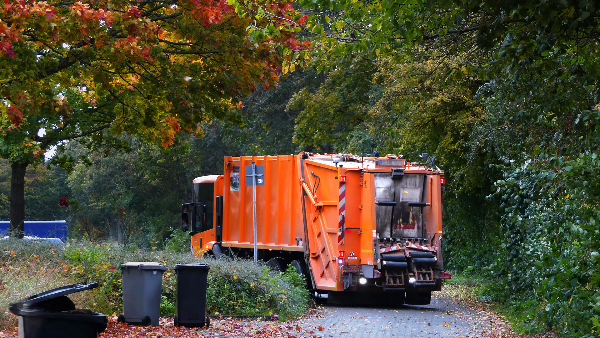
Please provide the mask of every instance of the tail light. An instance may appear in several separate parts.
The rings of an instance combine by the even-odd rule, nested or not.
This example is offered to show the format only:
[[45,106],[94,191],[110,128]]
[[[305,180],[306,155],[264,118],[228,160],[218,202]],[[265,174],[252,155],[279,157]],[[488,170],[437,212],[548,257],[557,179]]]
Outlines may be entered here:
[[343,251],[339,251],[338,256],[338,264],[340,264],[340,265],[344,263],[345,252]]

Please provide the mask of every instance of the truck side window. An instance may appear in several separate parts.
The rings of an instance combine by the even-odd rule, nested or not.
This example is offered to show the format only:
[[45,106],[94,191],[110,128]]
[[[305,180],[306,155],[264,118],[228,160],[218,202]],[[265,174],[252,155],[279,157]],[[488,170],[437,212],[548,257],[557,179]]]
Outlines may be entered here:
[[[194,184],[194,189],[193,202],[201,202],[204,206],[203,211],[202,208],[198,208],[197,213],[197,218],[202,225],[202,229],[197,229],[200,231],[204,231],[209,230],[213,228],[213,219],[214,197],[214,185],[213,181],[208,183],[198,183]],[[202,221],[202,216],[205,218]]]

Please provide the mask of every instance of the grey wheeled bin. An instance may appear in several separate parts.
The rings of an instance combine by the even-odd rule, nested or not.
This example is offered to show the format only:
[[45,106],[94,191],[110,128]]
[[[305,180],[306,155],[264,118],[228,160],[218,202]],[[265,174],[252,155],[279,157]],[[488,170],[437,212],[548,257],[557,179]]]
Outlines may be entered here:
[[123,309],[123,314],[117,318],[119,321],[123,321],[130,324],[148,325],[159,326],[162,275],[168,268],[157,262],[128,262],[121,265],[122,273]]
[[207,326],[211,323],[206,313],[206,303],[207,275],[210,267],[206,264],[192,263],[186,264],[179,264],[175,266],[175,271],[177,275],[176,290],[176,315],[174,319],[174,326],[198,327]]
[[18,316],[19,328],[19,338],[97,338],[99,333],[103,332],[107,327],[107,317],[103,314],[84,309],[76,309],[75,305],[66,295],[97,287],[98,283],[84,284],[78,283],[53,289],[36,294],[18,302],[9,305],[9,311]]

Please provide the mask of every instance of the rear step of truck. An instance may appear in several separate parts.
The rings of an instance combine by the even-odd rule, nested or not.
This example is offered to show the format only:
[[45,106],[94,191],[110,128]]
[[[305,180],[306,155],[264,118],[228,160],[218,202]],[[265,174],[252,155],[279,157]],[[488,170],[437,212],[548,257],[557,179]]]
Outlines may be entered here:
[[404,277],[406,274],[405,270],[395,269],[391,269],[389,270],[384,270],[385,276],[385,282],[383,286],[384,291],[391,291],[395,290],[402,291],[405,289],[405,279]]
[[[438,262],[435,253],[431,251],[410,251],[406,249],[412,248],[410,244],[398,243],[391,242],[381,249],[381,267],[383,271],[385,279],[383,286],[385,290],[404,290],[409,282],[415,287],[420,288],[433,288],[437,285],[434,276],[432,266]],[[419,249],[427,249],[426,247],[420,246]],[[410,282],[406,279],[410,276]]]
[[406,282],[404,277],[408,274],[407,272],[408,264],[406,261],[406,256],[402,254],[398,253],[385,253],[381,255],[382,261],[382,267],[384,271],[385,277],[384,290],[404,290]]

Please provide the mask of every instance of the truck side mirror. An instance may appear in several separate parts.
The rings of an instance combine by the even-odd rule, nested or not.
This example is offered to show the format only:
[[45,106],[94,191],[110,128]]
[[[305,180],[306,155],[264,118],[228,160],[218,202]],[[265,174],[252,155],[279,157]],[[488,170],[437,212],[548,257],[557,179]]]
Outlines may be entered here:
[[186,204],[182,204],[181,213],[181,222],[182,231],[187,232],[189,229],[189,207],[190,203],[184,203]]

